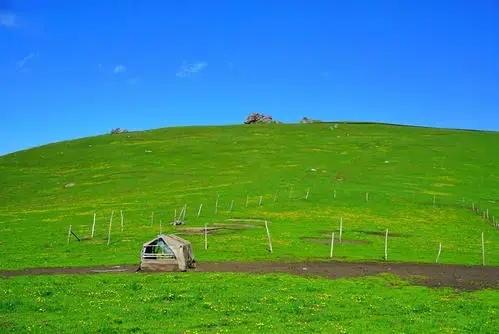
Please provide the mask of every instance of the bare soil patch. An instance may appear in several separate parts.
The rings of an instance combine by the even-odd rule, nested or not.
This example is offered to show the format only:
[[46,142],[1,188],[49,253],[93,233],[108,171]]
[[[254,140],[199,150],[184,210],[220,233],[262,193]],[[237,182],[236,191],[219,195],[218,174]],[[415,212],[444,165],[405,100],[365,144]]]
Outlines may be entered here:
[[[205,262],[197,263],[197,268],[190,272],[241,272],[258,274],[269,273],[283,273],[308,276],[320,276],[330,279],[369,276],[385,273],[391,273],[409,281],[413,284],[431,287],[453,287],[461,290],[472,291],[488,288],[499,289],[499,267],[479,266],[447,265],[404,263],[348,262],[342,262],[332,261],[328,262],[311,261],[289,263],[285,262]],[[73,267],[37,268],[4,271],[0,271],[0,276],[7,278],[28,275],[67,274],[134,273],[138,270],[138,265],[123,265],[119,266]]]
[[[245,229],[256,228],[262,228],[264,227],[250,224],[226,223],[215,223],[214,226],[206,227],[206,234],[219,234],[239,232]],[[177,229],[179,235],[201,235],[205,233],[205,227],[182,227]]]
[[[363,233],[361,234],[380,236],[385,237],[385,232],[379,231],[368,231],[356,230],[352,230],[349,232]],[[391,237],[399,238],[402,237],[406,237],[410,236],[408,234],[404,234],[390,233],[389,231],[388,235],[389,239]]]
[[250,222],[262,222],[262,223],[266,221],[269,223],[272,221],[258,218],[229,218],[231,219],[227,219],[227,221],[231,221]]
[[234,227],[239,228],[263,228],[263,226],[259,226],[250,224],[240,224],[234,223],[236,224],[226,223],[215,223],[214,226],[220,226],[226,228]]
[[[342,239],[341,243],[340,241],[335,238],[335,243],[348,244],[370,244],[370,242],[365,240],[348,240]],[[307,238],[302,238],[302,240],[310,242],[325,244],[329,244],[331,243],[331,239],[324,239],[305,237]]]
[[[178,228],[176,229],[180,232],[175,234],[190,235],[195,235],[204,234],[205,232],[205,228],[203,227],[189,227],[185,228]],[[222,227],[207,227],[206,229],[206,233],[208,234],[212,234],[223,229]]]

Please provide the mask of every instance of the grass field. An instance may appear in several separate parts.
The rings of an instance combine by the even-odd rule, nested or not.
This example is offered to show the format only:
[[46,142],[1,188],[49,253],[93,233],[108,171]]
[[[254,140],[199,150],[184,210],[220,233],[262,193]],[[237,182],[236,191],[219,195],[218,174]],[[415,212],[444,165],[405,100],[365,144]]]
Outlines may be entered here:
[[[442,242],[441,263],[482,265],[481,233],[485,236],[486,265],[499,265],[499,230],[492,226],[492,221],[499,218],[499,133],[409,127],[374,124],[313,124],[170,128],[116,135],[105,135],[48,145],[0,157],[0,269],[19,269],[29,267],[103,265],[138,263],[141,245],[158,234],[161,220],[163,233],[181,232],[180,227],[169,226],[175,214],[187,203],[186,227],[225,227],[219,224],[253,224],[254,228],[228,226],[209,235],[209,249],[204,251],[202,234],[182,236],[192,242],[197,261],[293,261],[308,259],[328,261],[330,232],[339,233],[339,220],[343,218],[343,243],[335,243],[334,258],[343,261],[382,261],[384,253],[384,231],[389,229],[388,260],[396,262],[434,262],[439,246]],[[152,331],[162,321],[173,319],[172,333],[186,330],[285,331],[290,325],[326,332],[377,331],[392,327],[394,332],[437,331],[491,332],[497,325],[497,290],[461,294],[451,290],[407,286],[391,276],[333,281],[269,275],[195,274],[99,276],[21,277],[1,281],[5,295],[1,310],[5,328],[20,331],[48,326],[50,330],[78,328],[89,329]],[[230,218],[255,218],[268,220],[274,252],[269,254],[265,231],[261,222],[232,222]],[[79,237],[89,237],[94,213],[97,219],[94,239],[66,242],[69,224]],[[111,244],[107,246],[109,219],[114,209]],[[322,306],[315,306],[321,293],[333,296]],[[165,291],[186,296],[170,303]],[[90,303],[100,303],[103,311],[96,313],[89,310]],[[281,304],[289,296],[296,298],[297,304]],[[124,231],[120,225],[120,209],[124,215]],[[38,308],[37,296],[47,304]],[[79,307],[84,310],[68,315],[69,311]],[[199,219],[196,212],[202,202],[203,208]],[[143,302],[142,296],[153,299],[151,303]],[[321,308],[320,312],[308,312],[313,307]],[[472,203],[481,213],[471,211]],[[220,206],[215,214],[217,195]],[[386,279],[396,284],[387,287]],[[205,302],[216,304],[212,310]],[[482,217],[488,211],[489,219]]]
[[[339,219],[343,216],[343,239],[366,242],[361,244],[338,244],[334,251],[338,260],[379,260],[383,259],[384,237],[373,233],[384,234],[386,227],[394,237],[389,237],[389,260],[406,262],[434,262],[440,241],[443,247],[440,261],[444,263],[481,264],[481,231],[485,233],[486,262],[492,265],[499,265],[499,233],[491,224],[492,217],[499,216],[499,156],[498,151],[499,133],[447,130],[395,126],[340,123],[337,129],[331,124],[238,126],[173,128],[111,136],[107,135],[53,144],[0,157],[0,230],[2,234],[0,269],[49,266],[136,263],[142,243],[158,234],[161,219],[164,232],[179,232],[168,224],[183,205],[187,204],[186,227],[202,227],[206,224],[227,223],[226,219],[255,217],[269,220],[274,253],[268,254],[265,231],[261,229],[227,230],[209,236],[210,249],[204,252],[202,235],[188,236],[199,260],[293,260],[306,258],[327,259],[329,252],[327,241],[331,232],[339,232]],[[78,236],[89,236],[94,212],[97,216],[95,239],[65,244],[69,224]],[[463,199],[466,207],[476,206],[489,211],[489,221],[461,206]],[[111,210],[115,210],[110,247],[106,245]],[[120,227],[120,209],[124,215],[124,232]],[[200,203],[204,205],[200,219],[196,217]],[[218,193],[220,206],[215,216],[215,204]],[[235,203],[232,213],[227,211],[233,199]],[[64,189],[67,183],[75,183],[74,187]],[[259,196],[263,196],[262,207],[258,206]],[[369,192],[369,203],[365,202],[365,192]],[[308,201],[304,200],[308,188],[310,192]],[[250,205],[244,207],[248,195]],[[152,211],[155,218],[151,226]]]
[[479,291],[471,293],[458,293],[451,289],[433,289],[409,285],[395,276],[387,275],[357,279],[326,280],[321,278],[306,278],[284,275],[217,274],[194,273],[190,274],[147,275],[139,274],[86,276],[20,277],[0,282],[1,290],[0,306],[2,330],[50,332],[92,332],[97,330],[107,333],[120,332],[212,333],[235,332],[269,332],[378,333],[435,333],[459,333],[464,332],[495,333],[499,327],[499,299],[496,291]]

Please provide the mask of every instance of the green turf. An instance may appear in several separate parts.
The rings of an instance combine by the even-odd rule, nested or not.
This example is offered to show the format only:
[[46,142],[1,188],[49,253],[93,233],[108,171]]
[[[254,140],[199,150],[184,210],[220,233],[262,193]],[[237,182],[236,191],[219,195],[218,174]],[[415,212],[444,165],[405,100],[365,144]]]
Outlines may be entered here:
[[[274,253],[269,255],[264,228],[229,230],[209,236],[209,250],[203,250],[203,235],[184,236],[193,243],[196,260],[288,260],[311,259],[328,260],[329,245],[311,242],[305,238],[328,239],[331,232],[338,234],[339,220],[343,217],[343,239],[368,242],[364,244],[335,244],[335,258],[342,260],[383,260],[384,237],[368,233],[383,233],[387,227],[390,234],[400,235],[389,238],[388,257],[391,262],[434,262],[440,241],[443,246],[440,263],[481,264],[481,232],[485,234],[486,263],[499,266],[499,232],[491,223],[493,215],[499,217],[499,133],[434,129],[373,124],[324,124],[203,127],[183,127],[87,138],[48,145],[0,157],[0,269],[48,266],[137,263],[142,243],[158,235],[160,218],[165,232],[179,232],[169,225],[175,211],[187,204],[186,227],[212,226],[233,217],[269,219]],[[97,215],[95,239],[66,244],[68,225],[78,236],[89,236],[94,211]],[[473,204],[483,210],[489,209],[489,221],[466,208]],[[106,246],[109,218],[115,209],[110,246]],[[120,231],[120,209],[124,214],[124,232]],[[201,217],[195,218],[201,202],[203,206]],[[228,212],[231,199],[235,201],[233,212]],[[215,215],[217,193],[220,206]],[[64,189],[67,183],[76,183],[74,187]],[[258,206],[259,196],[263,196],[262,207]],[[369,192],[369,203],[365,202],[365,192]],[[154,210],[155,220],[151,226],[151,214]],[[303,199],[310,188],[309,200]],[[244,207],[247,195],[250,205]]]
[[121,333],[125,332],[178,333],[255,333],[259,332],[388,333],[496,333],[499,326],[499,299],[496,291],[481,291],[470,293],[461,293],[451,289],[433,289],[410,285],[394,276],[386,275],[353,279],[328,280],[320,278],[309,279],[281,274],[276,275],[224,274],[193,273],[188,275],[182,274],[150,275],[46,276],[20,277],[0,281],[0,331],[28,332],[90,332]]

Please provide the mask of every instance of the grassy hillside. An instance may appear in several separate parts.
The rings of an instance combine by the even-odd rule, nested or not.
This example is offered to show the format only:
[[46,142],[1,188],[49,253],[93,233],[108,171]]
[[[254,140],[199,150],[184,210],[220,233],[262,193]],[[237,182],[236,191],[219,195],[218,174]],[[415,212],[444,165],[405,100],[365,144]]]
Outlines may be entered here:
[[[342,260],[382,260],[383,253],[385,228],[389,228],[389,261],[434,262],[440,241],[443,246],[440,263],[481,264],[481,232],[485,232],[486,264],[499,265],[499,231],[492,227],[492,216],[499,218],[499,133],[434,129],[371,124],[339,124],[336,129],[333,124],[271,125],[172,128],[116,135],[105,135],[48,145],[0,157],[0,269],[48,266],[137,263],[142,243],[153,238],[159,231],[159,224],[162,219],[163,232],[180,232],[169,224],[176,210],[187,204],[186,227],[214,226],[231,218],[260,218],[269,220],[274,252],[269,255],[265,230],[260,228],[226,229],[209,235],[209,250],[203,250],[203,235],[189,235],[197,260],[293,260],[307,258],[328,260],[330,232],[338,234],[339,220],[343,217],[343,243],[335,245],[335,258]],[[89,237],[94,211],[97,215],[95,239],[65,244],[70,223],[77,235]],[[489,221],[471,211],[472,202],[482,210],[489,210]],[[110,246],[106,245],[110,214],[115,210]],[[120,209],[124,215],[124,232],[120,227]],[[204,205],[200,219],[196,217],[200,203]],[[217,194],[220,207],[215,215]],[[263,196],[262,205],[258,206],[259,196]],[[76,186],[65,189],[70,182]],[[235,200],[232,212],[228,209]],[[308,188],[309,198],[304,200]],[[369,202],[364,201],[369,192]]]

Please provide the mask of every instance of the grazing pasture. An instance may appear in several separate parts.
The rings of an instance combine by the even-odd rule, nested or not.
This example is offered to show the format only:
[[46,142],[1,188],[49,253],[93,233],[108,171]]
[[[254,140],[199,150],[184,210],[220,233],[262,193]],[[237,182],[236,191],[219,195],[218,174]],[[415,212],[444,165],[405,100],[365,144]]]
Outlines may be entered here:
[[[372,124],[336,123],[262,124],[248,126],[184,127],[98,136],[52,144],[0,157],[0,270],[46,267],[138,264],[142,244],[160,233],[176,233],[192,243],[196,260],[200,263],[214,261],[331,261],[331,235],[335,232],[333,261],[407,262],[499,266],[499,133]],[[163,320],[175,325],[168,331],[282,330],[291,327],[327,332],[374,331],[389,327],[401,331],[490,331],[497,326],[497,290],[459,293],[451,289],[435,289],[411,286],[395,277],[385,276],[334,281],[279,275],[185,273],[160,275],[130,274],[121,275],[16,277],[1,281],[5,298],[1,309],[4,328],[19,331],[44,328],[59,330],[104,328],[109,331],[152,331]],[[58,320],[77,305],[89,310]],[[184,214],[184,225],[169,225]],[[26,282],[35,282],[36,289],[27,290]],[[89,311],[98,304],[102,312]],[[180,298],[168,299],[166,291]]]

